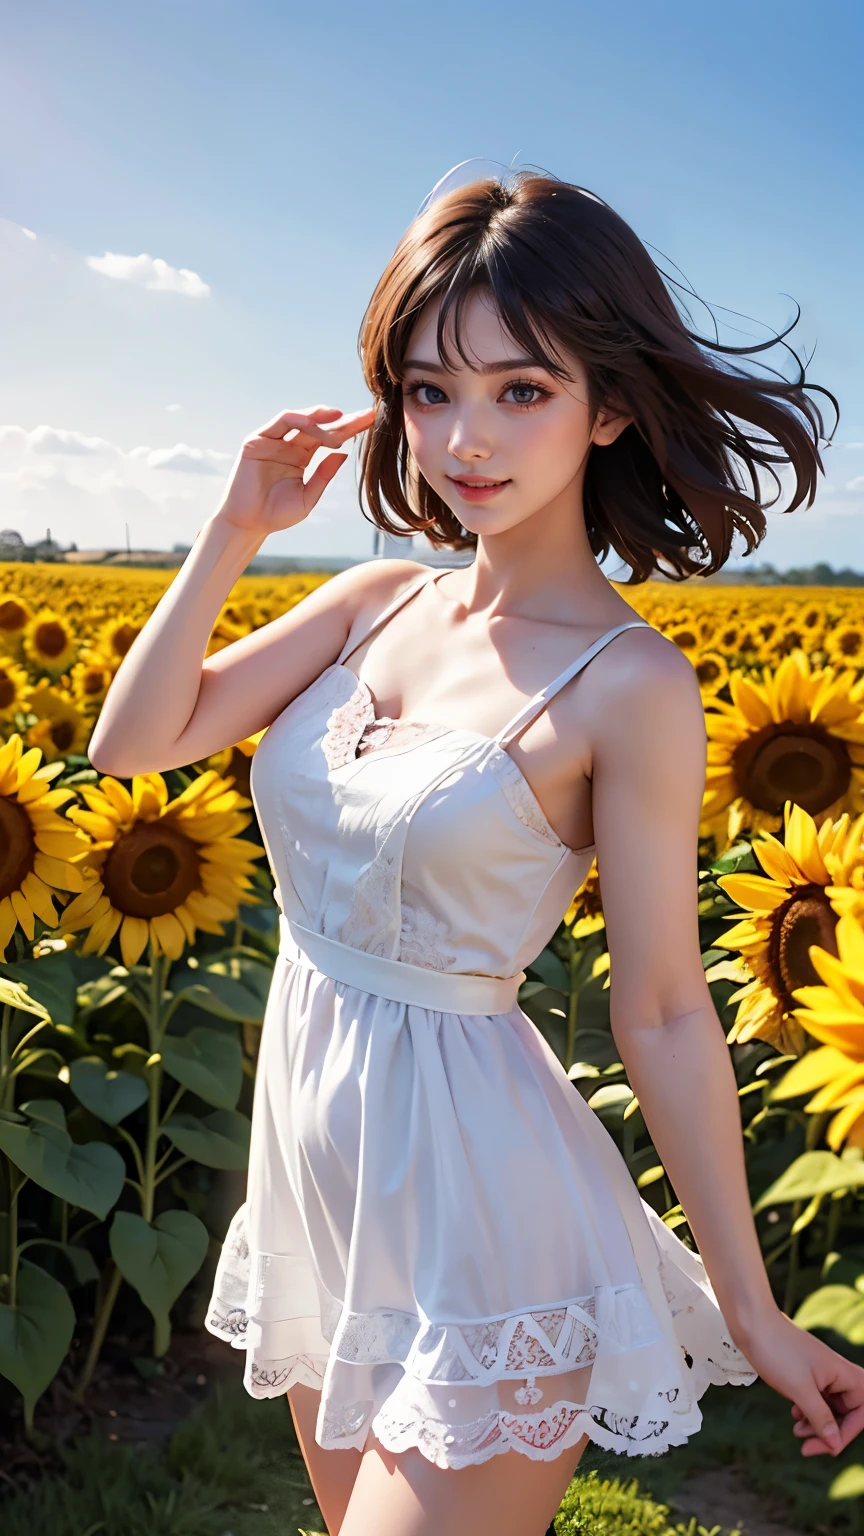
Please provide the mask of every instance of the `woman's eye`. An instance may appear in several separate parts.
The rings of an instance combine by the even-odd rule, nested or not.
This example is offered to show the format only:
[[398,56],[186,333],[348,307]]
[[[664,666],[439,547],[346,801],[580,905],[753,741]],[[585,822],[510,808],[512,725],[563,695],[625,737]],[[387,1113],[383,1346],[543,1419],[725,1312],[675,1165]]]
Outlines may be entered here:
[[544,397],[546,392],[541,390],[537,385],[528,382],[509,385],[505,392],[513,397],[512,403],[522,406],[538,404],[540,399]]
[[445,392],[433,384],[425,383],[418,383],[409,386],[407,392],[422,406],[436,405],[445,402],[447,398]]

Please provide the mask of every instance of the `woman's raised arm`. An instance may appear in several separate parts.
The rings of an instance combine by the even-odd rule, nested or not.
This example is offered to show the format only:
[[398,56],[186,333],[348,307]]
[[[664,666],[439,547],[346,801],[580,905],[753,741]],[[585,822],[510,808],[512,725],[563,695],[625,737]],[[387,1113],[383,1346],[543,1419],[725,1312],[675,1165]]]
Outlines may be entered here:
[[610,952],[611,1012],[614,1039],[653,1140],[686,1215],[732,1338],[761,1376],[792,1403],[805,1454],[835,1453],[864,1427],[864,1372],[792,1323],[774,1302],[753,1220],[746,1177],[737,1088],[728,1047],[705,980],[700,955],[696,892],[696,854],[705,762],[704,716],[695,675],[687,659],[667,640],[634,632],[611,648],[603,673],[602,706],[589,695],[593,749],[593,818]]
[[[417,567],[407,562],[374,562],[346,571],[323,585],[287,613],[205,659],[210,634],[221,607],[239,576],[269,533],[295,525],[307,516],[346,457],[339,445],[372,423],[372,410],[343,417],[335,409],[320,407],[308,412],[282,414],[243,443],[218,511],[204,524],[182,566],[130,648],[111,685],[91,739],[89,756],[97,770],[123,777],[188,764],[261,730],[337,656],[356,617],[368,605],[379,607]],[[303,474],[317,448],[333,448],[306,483]]]

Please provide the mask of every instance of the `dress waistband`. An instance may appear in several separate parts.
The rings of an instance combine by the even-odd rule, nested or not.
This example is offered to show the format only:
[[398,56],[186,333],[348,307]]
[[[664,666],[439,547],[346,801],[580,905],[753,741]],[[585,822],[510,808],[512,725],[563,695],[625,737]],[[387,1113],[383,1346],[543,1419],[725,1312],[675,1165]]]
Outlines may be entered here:
[[446,973],[371,954],[307,929],[280,914],[280,954],[291,962],[319,971],[333,979],[386,999],[443,1012],[491,1015],[508,1012],[517,1004],[517,992],[525,973],[503,978],[474,974]]

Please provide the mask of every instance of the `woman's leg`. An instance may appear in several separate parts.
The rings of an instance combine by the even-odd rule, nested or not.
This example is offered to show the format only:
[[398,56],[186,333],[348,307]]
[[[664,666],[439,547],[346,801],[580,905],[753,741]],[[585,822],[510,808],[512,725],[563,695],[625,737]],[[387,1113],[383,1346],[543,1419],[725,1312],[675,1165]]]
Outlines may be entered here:
[[362,1461],[340,1529],[342,1536],[476,1536],[485,1531],[500,1536],[544,1536],[557,1510],[589,1438],[584,1435],[577,1444],[551,1461],[533,1461],[513,1449],[480,1464],[455,1470],[436,1467],[416,1447],[394,1455],[373,1439],[362,1454]]
[[339,1536],[355,1480],[358,1474],[363,1453],[353,1448],[338,1450],[324,1449],[315,1441],[315,1430],[321,1395],[320,1391],[298,1384],[291,1388],[287,1395],[298,1438],[315,1495],[330,1536]]

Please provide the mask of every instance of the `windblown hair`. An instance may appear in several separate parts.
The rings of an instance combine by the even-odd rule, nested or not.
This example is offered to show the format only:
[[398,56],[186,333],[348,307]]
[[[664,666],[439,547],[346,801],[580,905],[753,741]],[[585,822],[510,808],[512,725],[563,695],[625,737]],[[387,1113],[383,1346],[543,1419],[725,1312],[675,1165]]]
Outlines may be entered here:
[[[362,442],[362,479],[370,520],[390,534],[424,531],[433,544],[463,548],[477,543],[416,468],[404,432],[401,380],[409,337],[426,303],[440,299],[437,342],[444,366],[455,366],[445,346],[445,331],[470,367],[460,335],[465,302],[478,290],[490,295],[505,328],[535,362],[562,380],[569,379],[567,356],[577,356],[588,375],[591,417],[606,406],[634,418],[610,446],[592,447],[585,467],[584,510],[590,545],[599,559],[614,549],[639,583],[658,571],[677,578],[716,572],[727,561],[736,529],[750,554],[762,540],[766,526],[763,508],[777,503],[783,488],[776,468],[790,465],[794,482],[785,512],[814,501],[825,433],[822,413],[806,391],[825,396],[840,415],[834,394],[805,380],[805,364],[785,340],[801,315],[769,341],[738,347],[696,334],[680,295],[692,293],[660,270],[632,229],[602,199],[582,188],[536,172],[519,172],[508,187],[491,178],[458,188],[433,203],[407,230],[374,291],[361,328],[360,349],[366,383],[378,402],[376,420]],[[796,364],[792,380],[774,369],[758,374],[750,359],[781,342]],[[763,501],[765,479],[776,494]]]

